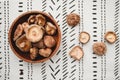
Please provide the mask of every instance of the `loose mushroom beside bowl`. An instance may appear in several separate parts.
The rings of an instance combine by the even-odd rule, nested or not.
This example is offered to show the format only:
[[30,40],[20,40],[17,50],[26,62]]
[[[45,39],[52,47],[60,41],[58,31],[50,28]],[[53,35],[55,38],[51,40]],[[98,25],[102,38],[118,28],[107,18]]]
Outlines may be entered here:
[[57,23],[52,17],[45,13],[40,11],[28,11],[30,12],[26,12],[17,17],[12,24],[9,31],[9,42],[12,50],[15,54],[18,57],[23,60],[27,62],[34,63],[43,62],[49,59],[56,53],[59,48],[61,40],[61,32],[59,27]]

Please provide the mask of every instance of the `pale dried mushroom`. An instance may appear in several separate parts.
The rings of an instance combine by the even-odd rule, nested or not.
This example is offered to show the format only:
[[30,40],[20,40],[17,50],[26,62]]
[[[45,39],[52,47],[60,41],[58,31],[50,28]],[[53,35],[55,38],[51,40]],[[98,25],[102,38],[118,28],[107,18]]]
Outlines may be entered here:
[[76,46],[70,51],[69,55],[73,58],[77,60],[79,60],[83,57],[84,53],[82,48],[80,46]]
[[55,46],[56,45],[56,41],[55,41],[54,37],[50,36],[45,36],[44,39],[44,43],[47,47],[51,48]]
[[46,25],[45,29],[47,34],[50,35],[54,35],[56,33],[56,29],[57,29],[55,25],[54,26],[51,22],[47,22]]
[[41,49],[39,50],[39,54],[44,57],[49,57],[52,52],[53,51],[49,48],[45,48],[47,49]]
[[35,47],[31,48],[30,49],[30,58],[33,60],[38,56],[39,50]]
[[26,34],[27,39],[32,42],[37,42],[41,40],[43,36],[43,32],[42,27],[35,24],[34,24],[30,25],[30,26],[27,31]]
[[46,21],[45,17],[40,14],[36,15],[36,22],[35,23],[41,26],[44,26],[46,22]]
[[80,21],[80,16],[75,13],[69,13],[71,14],[67,15],[67,21],[68,25],[72,26],[76,26]]
[[29,26],[28,22],[24,22],[23,24],[22,22],[22,26],[25,33],[26,33],[30,25]]
[[90,40],[90,36],[89,33],[85,32],[81,32],[79,36],[79,41],[84,44],[88,42]]
[[13,40],[15,41],[17,39],[21,36],[23,32],[23,28],[21,24],[19,24],[16,29],[15,31]]
[[107,50],[105,43],[101,42],[97,42],[93,44],[93,52],[96,54],[101,56],[105,54]]
[[46,47],[43,40],[38,41],[40,42],[34,43],[33,42],[33,46],[41,49],[42,47],[42,49]]
[[20,50],[24,52],[28,52],[30,50],[31,46],[31,42],[27,39],[25,35],[22,35],[21,37],[16,40],[16,45]]
[[107,41],[112,44],[113,43],[117,40],[117,36],[116,36],[115,32],[109,31],[105,34],[105,37],[106,41]]
[[28,19],[28,23],[30,24],[34,24],[36,21],[36,15],[31,15]]

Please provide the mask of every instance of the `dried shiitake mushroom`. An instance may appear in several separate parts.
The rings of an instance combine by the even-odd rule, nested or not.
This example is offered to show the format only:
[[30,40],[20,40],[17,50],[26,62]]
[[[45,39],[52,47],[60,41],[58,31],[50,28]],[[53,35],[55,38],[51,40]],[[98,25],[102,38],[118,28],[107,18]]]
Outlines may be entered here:
[[41,26],[44,26],[46,22],[46,21],[45,17],[40,14],[36,15],[36,22],[35,23]]
[[44,39],[44,43],[47,47],[51,48],[55,46],[56,45],[56,41],[55,41],[54,37],[50,36],[45,36]]
[[43,32],[42,27],[35,24],[34,24],[30,25],[30,26],[27,31],[26,33],[26,37],[29,41],[33,42],[37,42],[41,40],[43,36]]
[[105,54],[107,50],[105,43],[101,42],[97,42],[93,44],[93,52],[96,54],[101,56]]
[[37,57],[39,50],[35,47],[31,48],[30,49],[30,58],[33,60]]
[[116,36],[115,32],[109,31],[105,34],[105,37],[106,41],[107,41],[112,44],[113,43],[117,40],[117,36]]
[[33,43],[33,46],[41,49],[42,47],[42,49],[46,47],[44,43],[44,40],[40,40],[39,42],[35,43]]
[[52,52],[53,51],[49,48],[45,48],[47,49],[41,49],[39,50],[39,54],[44,57],[49,57]]
[[21,37],[16,40],[16,45],[20,50],[24,52],[28,52],[30,50],[31,46],[31,42],[27,39],[25,35],[22,35]]
[[22,22],[22,26],[25,33],[26,33],[30,25],[29,26],[28,22],[24,22],[23,24]]
[[54,26],[51,22],[47,22],[45,29],[45,30],[48,35],[54,35],[56,33],[56,29],[57,29],[55,25]]
[[69,55],[74,58],[74,59],[79,60],[83,57],[84,53],[82,48],[80,46],[76,46],[70,51]]
[[67,15],[67,21],[68,25],[72,26],[76,26],[80,21],[80,16],[75,13],[69,13],[71,14]]
[[90,36],[89,33],[85,32],[81,32],[79,36],[79,41],[84,44],[88,42],[90,40]]
[[14,40],[13,38],[14,41],[21,36],[23,32],[23,28],[21,24],[19,24],[16,29],[14,35]]
[[36,20],[36,15],[31,15],[28,19],[28,23],[30,24],[34,24]]

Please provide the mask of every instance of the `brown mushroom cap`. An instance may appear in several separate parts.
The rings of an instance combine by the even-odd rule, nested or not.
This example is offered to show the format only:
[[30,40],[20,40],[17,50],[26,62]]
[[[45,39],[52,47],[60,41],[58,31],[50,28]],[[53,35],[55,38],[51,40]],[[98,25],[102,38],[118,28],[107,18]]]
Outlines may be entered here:
[[85,32],[81,32],[79,37],[79,41],[84,44],[88,42],[90,40],[90,36],[89,33]]
[[47,22],[45,29],[47,34],[50,35],[54,35],[56,32],[56,28],[57,30],[56,26],[49,22]]
[[44,43],[44,40],[40,40],[39,42],[35,43],[33,43],[33,46],[41,49],[42,47],[42,49],[46,47]]
[[30,50],[31,46],[31,42],[27,39],[25,35],[22,35],[21,37],[16,40],[16,45],[20,50],[24,52],[28,52]]
[[38,49],[35,47],[31,48],[30,49],[30,58],[33,60],[37,57],[38,53]]
[[74,58],[74,59],[79,60],[83,57],[84,53],[82,48],[80,46],[76,46],[70,51],[69,55]]
[[14,35],[14,41],[19,38],[22,34],[23,32],[23,28],[21,24],[19,24],[16,29]]
[[106,41],[107,41],[112,44],[113,43],[117,40],[117,36],[116,36],[115,32],[109,31],[105,34],[105,37]]
[[45,48],[47,49],[41,49],[39,50],[39,54],[44,57],[49,57],[52,52],[53,51],[49,48]]
[[31,15],[28,19],[28,23],[30,24],[34,24],[36,20],[36,15]]
[[46,22],[46,21],[45,17],[40,14],[36,15],[36,22],[35,23],[41,26],[44,26]]
[[94,43],[93,46],[93,52],[96,54],[101,56],[105,54],[107,50],[106,45],[102,42],[96,42],[98,43]]
[[43,32],[42,27],[35,24],[34,24],[30,25],[30,26],[27,31],[26,33],[26,37],[29,41],[33,42],[37,42],[41,40],[43,36]]
[[80,16],[75,13],[69,13],[71,14],[67,15],[67,21],[68,25],[72,26],[76,26],[80,21]]
[[26,33],[30,25],[29,26],[28,22],[24,22],[23,24],[22,22],[22,26],[25,33]]
[[45,36],[44,39],[44,43],[47,47],[51,48],[55,46],[56,44],[56,43],[55,39],[51,36]]

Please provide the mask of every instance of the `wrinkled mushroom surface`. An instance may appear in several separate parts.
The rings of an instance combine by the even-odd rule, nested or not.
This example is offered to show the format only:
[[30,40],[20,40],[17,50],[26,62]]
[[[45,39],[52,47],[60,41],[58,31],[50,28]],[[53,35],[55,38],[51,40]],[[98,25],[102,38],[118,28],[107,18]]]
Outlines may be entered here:
[[79,60],[83,57],[84,53],[82,48],[80,46],[76,46],[73,48],[72,49],[69,54],[71,57],[77,60]]
[[14,41],[21,36],[23,32],[23,28],[21,24],[19,24],[16,29],[14,35]]
[[84,44],[88,42],[90,40],[90,36],[89,33],[85,32],[81,32],[79,36],[79,41]]
[[93,44],[93,52],[96,54],[101,56],[105,54],[107,50],[105,43],[101,42],[97,42]]
[[80,21],[80,16],[75,13],[69,13],[71,14],[67,15],[67,19],[66,17],[68,25],[72,26],[76,26]]
[[47,47],[51,48],[55,46],[56,45],[56,41],[55,41],[54,37],[50,36],[45,36],[44,39],[44,43]]
[[39,26],[35,24],[32,25],[31,24],[26,33],[26,35],[27,39],[32,42],[35,43],[33,42],[37,42],[41,40],[43,36],[43,31],[41,27],[42,26]]
[[38,53],[38,49],[35,47],[31,48],[30,49],[30,58],[33,60],[37,57]]
[[40,14],[36,15],[36,22],[34,22],[40,26],[44,26],[46,22],[46,21],[45,17]]
[[52,52],[53,51],[49,48],[45,48],[47,49],[41,49],[39,50],[39,54],[44,57],[49,57]]
[[112,44],[117,40],[117,36],[116,36],[115,32],[109,31],[105,34],[105,37],[106,41]]
[[56,28],[57,30],[56,26],[49,22],[47,22],[45,29],[47,34],[50,35],[54,35],[56,32]]
[[31,46],[31,42],[27,39],[25,35],[22,35],[21,37],[16,40],[16,45],[20,50],[24,52],[28,52],[30,50]]

